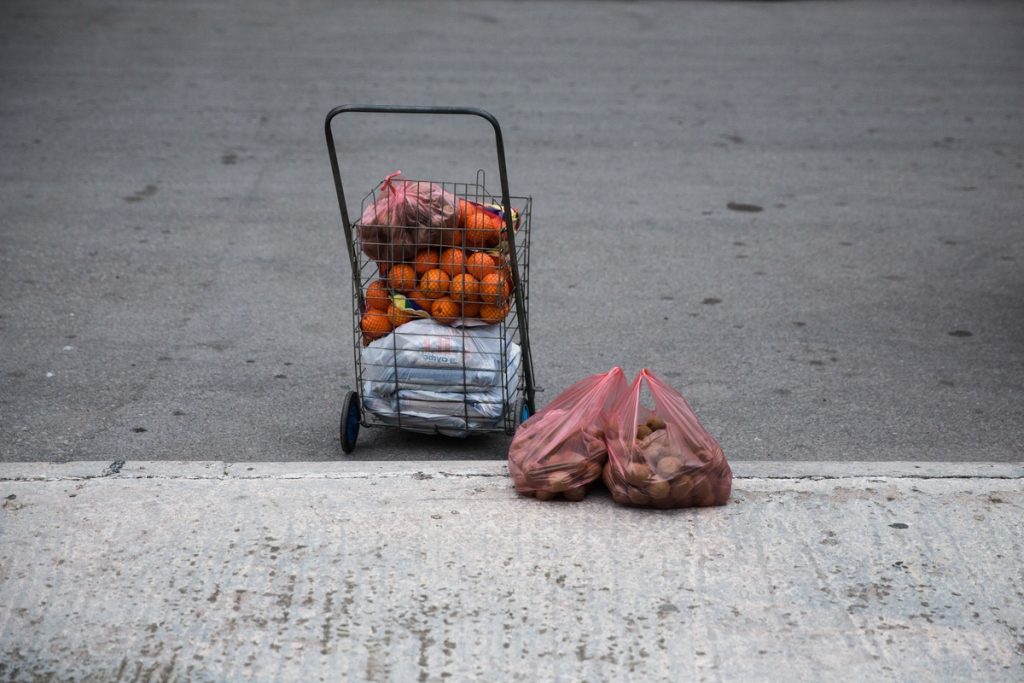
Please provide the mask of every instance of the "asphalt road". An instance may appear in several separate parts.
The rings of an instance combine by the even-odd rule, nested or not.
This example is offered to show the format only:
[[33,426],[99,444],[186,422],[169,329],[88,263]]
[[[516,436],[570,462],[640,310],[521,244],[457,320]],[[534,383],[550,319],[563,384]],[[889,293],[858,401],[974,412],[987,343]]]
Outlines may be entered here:
[[[575,380],[619,364],[631,375],[646,365],[683,391],[731,460],[1021,460],[1024,429],[1024,5],[1014,2],[275,2],[4,2],[0,17],[0,460],[325,460],[341,458],[336,418],[353,373],[349,272],[322,130],[327,110],[344,103],[469,105],[492,111],[504,126],[512,191],[534,198],[530,296],[532,347],[542,406]],[[353,116],[338,125],[341,161],[353,204],[388,172],[462,182],[495,165],[490,130],[480,121]],[[353,459],[504,458],[504,436],[456,440],[366,429]]]

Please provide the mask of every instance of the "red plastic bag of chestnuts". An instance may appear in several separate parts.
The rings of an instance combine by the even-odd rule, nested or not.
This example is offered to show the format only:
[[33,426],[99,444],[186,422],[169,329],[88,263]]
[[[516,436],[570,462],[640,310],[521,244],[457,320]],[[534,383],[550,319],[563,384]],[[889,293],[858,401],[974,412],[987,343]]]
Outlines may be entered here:
[[585,497],[591,484],[600,478],[607,453],[603,431],[609,409],[620,400],[628,385],[622,368],[616,367],[606,373],[591,376],[574,384],[556,397],[551,403],[531,417],[518,428],[511,442],[508,457],[510,473],[516,490],[521,494],[544,500],[559,498],[571,501],[580,501]]
[[[609,457],[601,476],[617,504],[671,508],[725,505],[731,493],[732,473],[720,446],[701,424],[683,396],[648,370],[644,368],[613,408],[605,433]],[[641,403],[644,382],[654,403],[654,410],[646,409]]]

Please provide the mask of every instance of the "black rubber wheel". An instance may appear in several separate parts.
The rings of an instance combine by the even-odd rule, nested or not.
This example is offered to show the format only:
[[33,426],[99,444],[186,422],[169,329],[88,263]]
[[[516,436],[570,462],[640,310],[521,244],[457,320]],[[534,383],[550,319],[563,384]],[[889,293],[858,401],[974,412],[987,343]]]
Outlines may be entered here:
[[347,454],[354,450],[358,436],[361,420],[360,400],[358,394],[349,390],[344,401],[341,413],[340,424],[340,439],[343,452]]
[[527,401],[523,400],[520,407],[519,414],[519,423],[521,424],[525,422],[532,416],[532,412]]

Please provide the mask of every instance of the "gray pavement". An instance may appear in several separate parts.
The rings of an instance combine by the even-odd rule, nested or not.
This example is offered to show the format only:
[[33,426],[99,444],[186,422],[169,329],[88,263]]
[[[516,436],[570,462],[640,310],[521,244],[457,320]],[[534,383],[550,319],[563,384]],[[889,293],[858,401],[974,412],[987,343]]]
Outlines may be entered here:
[[[134,460],[318,461],[340,458],[336,415],[353,375],[348,269],[322,133],[323,116],[334,105],[357,102],[472,105],[494,112],[505,127],[513,192],[535,197],[530,320],[541,405],[583,375],[622,365],[630,374],[647,365],[682,389],[732,460],[1019,460],[1024,436],[1024,244],[1020,219],[1024,182],[1024,6],[1015,2],[430,2],[229,2],[212,3],[123,2],[3,3],[0,10],[0,455],[3,461]],[[484,123],[354,117],[338,123],[342,165],[353,202],[396,167],[413,176],[465,181],[480,167],[494,175],[494,152]],[[504,438],[434,439],[385,432],[365,432],[353,457],[367,459],[501,459],[508,444]]]
[[12,681],[458,681],[481,680],[562,681],[1019,681],[1024,675],[1024,547],[1020,537],[1024,468],[1021,464],[737,462],[733,499],[727,507],[665,512],[622,508],[598,491],[581,503],[544,503],[517,496],[502,463],[249,463],[152,461],[120,463],[0,464],[0,679]]

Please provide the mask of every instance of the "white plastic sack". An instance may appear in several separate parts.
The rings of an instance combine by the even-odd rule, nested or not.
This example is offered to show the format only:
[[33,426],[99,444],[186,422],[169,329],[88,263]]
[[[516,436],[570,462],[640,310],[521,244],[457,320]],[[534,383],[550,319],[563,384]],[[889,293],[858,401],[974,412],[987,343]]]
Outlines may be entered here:
[[413,412],[460,417],[468,416],[472,418],[501,418],[504,412],[505,393],[499,387],[489,392],[477,392],[465,394],[450,392],[440,392],[421,390],[399,390],[397,406],[403,412]]
[[470,417],[468,421],[464,416],[448,415],[411,409],[407,405],[398,413],[394,402],[372,396],[364,401],[363,406],[384,423],[410,431],[429,434],[442,434],[448,436],[464,438],[475,430],[500,428],[505,415],[497,418],[476,418]]
[[[521,347],[508,339],[502,340],[497,325],[457,328],[425,319],[409,322],[396,331],[362,349],[364,407],[385,422],[412,431],[462,436],[475,429],[493,428],[500,425],[511,402],[517,394],[521,359]],[[503,341],[506,345],[505,354],[501,353]]]
[[363,380],[376,386],[372,394],[385,395],[389,384],[396,392],[399,387],[446,391],[469,391],[503,386],[504,374],[511,368],[519,368],[521,348],[509,338],[504,339],[506,346],[504,355],[498,325],[476,327],[453,327],[441,324],[431,319],[420,319],[406,323],[393,333],[372,342],[362,349]]

